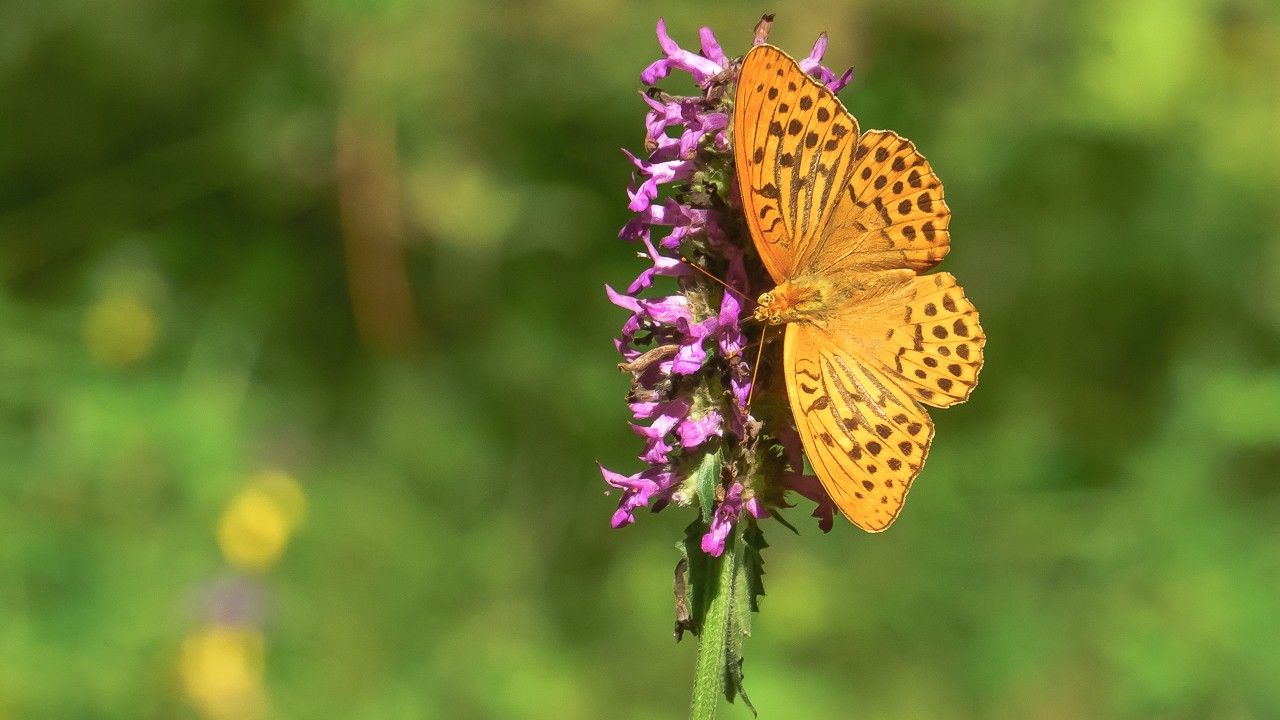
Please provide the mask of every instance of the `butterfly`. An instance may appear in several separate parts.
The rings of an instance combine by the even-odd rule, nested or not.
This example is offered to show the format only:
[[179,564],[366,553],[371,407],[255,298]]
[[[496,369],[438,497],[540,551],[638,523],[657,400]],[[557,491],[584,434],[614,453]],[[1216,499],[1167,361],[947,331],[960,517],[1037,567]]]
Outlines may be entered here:
[[859,131],[858,122],[835,96],[780,49],[763,43],[752,48],[742,61],[734,108],[734,159],[742,207],[755,247],[777,287],[761,295],[753,317],[770,325],[786,324],[782,364],[789,402],[809,462],[831,498],[849,520],[866,531],[881,532],[895,520],[927,456],[935,428],[924,406],[947,407],[968,399],[982,365],[985,337],[976,310],[950,273],[923,274],[939,263],[950,249],[949,212],[938,177],[913,143],[888,130]]

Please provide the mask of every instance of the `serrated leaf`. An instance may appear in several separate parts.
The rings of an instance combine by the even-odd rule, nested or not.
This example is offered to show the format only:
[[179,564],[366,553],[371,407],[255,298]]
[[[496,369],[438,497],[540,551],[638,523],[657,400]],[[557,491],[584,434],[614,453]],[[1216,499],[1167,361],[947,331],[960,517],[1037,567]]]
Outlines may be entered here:
[[753,716],[758,716],[757,712],[746,693],[744,685],[744,675],[742,669],[744,660],[740,655],[735,661],[731,660],[726,667],[725,698],[732,704],[735,700],[735,696],[741,697],[744,705],[752,712]]
[[675,599],[675,615],[674,636],[677,643],[681,641],[685,631],[695,631],[690,610],[688,596],[688,555],[681,545],[681,558],[678,562],[674,574],[673,588]]
[[726,637],[724,693],[727,700],[732,703],[736,696],[741,697],[745,705],[755,714],[755,710],[745,692],[743,669],[744,660],[743,651],[745,639],[750,633],[753,612],[758,608],[754,589],[759,585],[758,576],[762,568],[758,551],[750,545],[749,536],[754,529],[757,541],[764,542],[753,522],[743,521],[735,529],[732,594],[730,601],[730,614]]
[[750,521],[744,531],[743,565],[745,569],[746,593],[750,602],[750,609],[754,612],[759,612],[759,599],[766,594],[763,582],[764,569],[763,550],[769,546],[759,525]]
[[689,617],[689,629],[696,637],[701,635],[706,613],[707,589],[714,580],[709,574],[709,557],[701,549],[701,539],[709,530],[708,524],[699,518],[690,523],[686,528],[682,551],[682,556],[688,560],[685,575],[686,583],[685,592]]
[[777,508],[770,508],[770,516],[775,520],[795,534],[800,535],[799,530],[783,516],[783,514],[779,512]]

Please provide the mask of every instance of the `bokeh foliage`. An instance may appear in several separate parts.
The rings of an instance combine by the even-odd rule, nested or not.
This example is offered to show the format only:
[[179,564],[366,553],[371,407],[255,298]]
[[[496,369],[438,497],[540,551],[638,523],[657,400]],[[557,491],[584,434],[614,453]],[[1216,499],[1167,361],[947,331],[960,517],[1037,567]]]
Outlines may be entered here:
[[616,2],[219,2],[0,3],[0,713],[0,717],[195,717],[181,658],[210,619],[204,595],[230,571],[217,535],[229,508],[264,471],[295,477],[306,498],[306,521],[263,575],[262,686],[270,717],[424,718],[668,718],[685,713],[694,648],[671,643],[670,578],[688,511],[669,511],[615,532],[594,460],[621,467],[636,451],[610,338],[624,315],[604,300],[602,283],[626,284],[643,265],[621,240],[628,164],[617,148],[642,143],[638,71],[658,54],[652,30],[659,14],[686,47],[707,23],[733,55],[745,51],[760,13],[778,10],[773,42],[799,54],[825,29],[830,67],[856,69],[844,99],[866,127],[890,127],[917,141],[946,183],[955,250],[943,266],[962,280],[990,337],[981,385],[968,405],[940,414],[933,455],[900,521],[884,536],[768,525],[767,594],[747,647],[746,686],[763,717],[990,718],[1266,718],[1280,716],[1280,476],[1280,6],[1266,0],[806,2],[802,8]]

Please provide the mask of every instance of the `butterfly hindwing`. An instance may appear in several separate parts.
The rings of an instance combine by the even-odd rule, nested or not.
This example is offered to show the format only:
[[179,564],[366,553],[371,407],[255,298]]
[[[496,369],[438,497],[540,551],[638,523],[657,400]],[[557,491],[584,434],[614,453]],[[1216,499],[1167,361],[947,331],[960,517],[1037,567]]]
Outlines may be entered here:
[[934,429],[927,413],[887,374],[850,342],[812,325],[793,324],[788,327],[783,355],[790,403],[807,456],[825,488],[847,519],[865,530],[876,533],[888,527],[899,513],[911,484],[926,460]]
[[742,65],[734,114],[734,145],[740,196],[756,245],[771,276],[778,282],[794,273],[798,259],[809,255],[853,169],[853,148],[859,133],[858,124],[830,90],[805,73],[792,58],[773,46],[759,44],[748,53]]
[[928,405],[946,407],[965,401],[975,386],[982,366],[985,335],[979,323],[977,311],[951,273],[941,272],[914,278],[899,310],[901,314],[897,325],[891,324],[883,344],[878,345],[881,362],[892,369],[915,397]]

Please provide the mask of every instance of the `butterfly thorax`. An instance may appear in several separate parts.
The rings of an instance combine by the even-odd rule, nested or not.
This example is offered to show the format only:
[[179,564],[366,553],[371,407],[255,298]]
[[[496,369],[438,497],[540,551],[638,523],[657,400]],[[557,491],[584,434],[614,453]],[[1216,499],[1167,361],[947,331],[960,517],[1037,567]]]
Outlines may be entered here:
[[753,315],[754,319],[773,325],[795,322],[810,322],[823,325],[826,315],[830,312],[833,300],[837,297],[837,290],[831,281],[817,276],[802,276],[783,281],[771,291],[762,294],[758,299],[758,305]]

